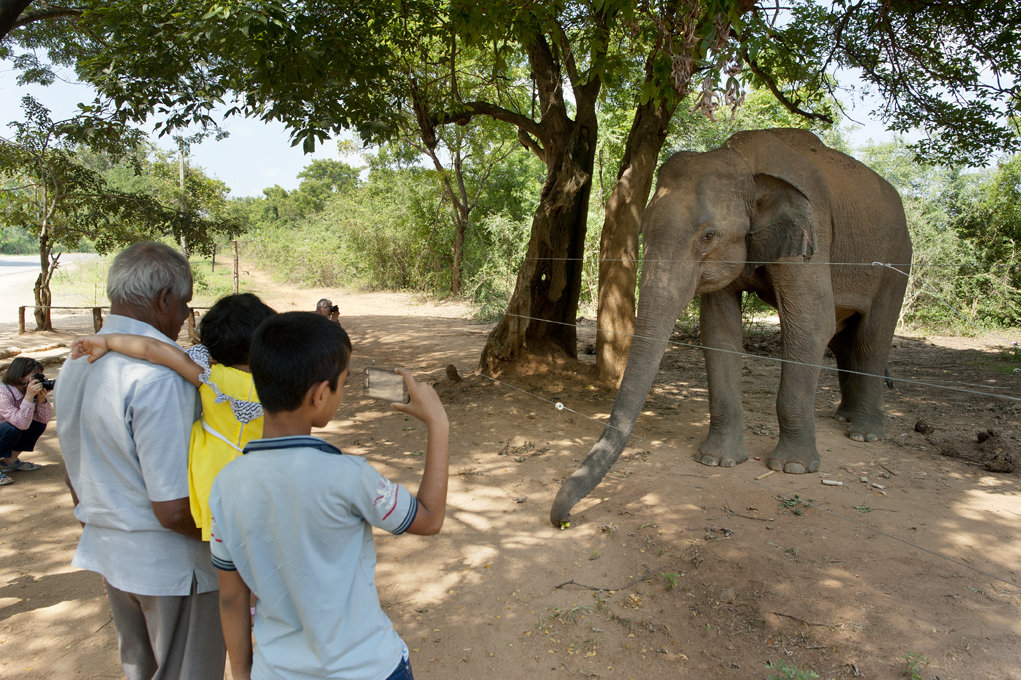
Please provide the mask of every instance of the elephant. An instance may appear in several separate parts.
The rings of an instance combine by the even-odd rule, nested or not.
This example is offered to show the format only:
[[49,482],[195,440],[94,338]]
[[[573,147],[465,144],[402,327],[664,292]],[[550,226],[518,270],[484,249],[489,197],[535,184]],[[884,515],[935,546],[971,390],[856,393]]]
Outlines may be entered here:
[[884,435],[883,376],[907,281],[913,251],[900,196],[890,184],[858,161],[823,144],[813,133],[795,128],[738,132],[712,152],[677,152],[660,166],[654,195],[642,215],[643,259],[634,337],[609,422],[583,463],[561,486],[549,514],[554,526],[564,526],[572,508],[601,481],[625,447],[655,378],[677,318],[695,295],[701,295],[699,323],[708,380],[710,426],[694,458],[705,465],[732,466],[747,461],[741,395],[742,293],[749,290],[778,311],[781,334],[781,375],[776,405],[780,439],[768,457],[769,469],[791,473],[817,472],[820,461],[815,439],[814,402],[820,368],[827,346],[833,351],[839,371],[840,402],[835,417],[848,423],[848,436],[859,441],[875,441]]

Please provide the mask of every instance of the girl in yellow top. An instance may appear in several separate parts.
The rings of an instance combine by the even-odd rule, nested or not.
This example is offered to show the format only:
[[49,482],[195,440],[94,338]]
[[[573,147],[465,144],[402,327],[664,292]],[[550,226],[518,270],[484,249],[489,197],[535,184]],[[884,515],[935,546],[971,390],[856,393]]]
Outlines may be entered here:
[[71,359],[88,355],[90,363],[110,350],[171,368],[198,388],[202,407],[201,418],[194,423],[191,434],[189,460],[189,493],[193,518],[205,541],[210,539],[209,494],[215,477],[226,464],[240,455],[247,442],[262,437],[263,414],[248,366],[248,354],[251,337],[260,323],[275,312],[252,293],[227,295],[217,301],[202,318],[199,327],[200,343],[187,351],[153,338],[124,334],[101,334],[77,337],[72,343]]

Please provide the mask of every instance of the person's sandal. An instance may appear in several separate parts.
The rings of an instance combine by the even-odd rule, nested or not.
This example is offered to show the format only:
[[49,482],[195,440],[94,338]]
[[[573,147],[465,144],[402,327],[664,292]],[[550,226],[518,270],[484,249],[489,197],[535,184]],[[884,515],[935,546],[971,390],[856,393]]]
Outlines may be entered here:
[[0,472],[5,473],[15,471],[32,471],[40,469],[40,465],[31,462],[18,459],[12,464],[4,466],[0,466]]
[[15,480],[2,472],[0,472],[0,486],[9,485],[15,483]]

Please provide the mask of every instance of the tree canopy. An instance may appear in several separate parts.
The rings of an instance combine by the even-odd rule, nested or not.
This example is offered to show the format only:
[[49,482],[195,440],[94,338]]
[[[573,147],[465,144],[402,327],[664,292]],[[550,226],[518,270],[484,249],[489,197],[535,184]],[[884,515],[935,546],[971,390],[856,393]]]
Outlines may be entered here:
[[[1010,0],[935,3],[910,0],[795,0],[783,7],[758,0],[573,0],[486,2],[468,0],[383,2],[177,0],[163,3],[86,0],[63,18],[25,23],[4,41],[49,49],[51,57],[75,65],[81,77],[95,84],[124,120],[154,120],[163,133],[188,124],[215,125],[217,105],[225,104],[227,113],[281,121],[306,149],[341,130],[354,129],[367,142],[387,139],[416,126],[426,147],[436,143],[438,129],[486,118],[506,126],[546,166],[546,179],[537,199],[531,237],[507,314],[491,335],[481,364],[492,371],[528,352],[575,354],[574,328],[595,156],[600,137],[598,110],[606,101],[632,110],[602,228],[599,328],[608,330],[598,356],[604,377],[612,378],[625,351],[632,310],[639,220],[669,125],[682,101],[707,114],[741,101],[749,87],[766,88],[786,110],[807,120],[831,121],[842,74],[856,72],[864,88],[880,98],[878,113],[895,130],[919,129],[925,134],[915,150],[932,158],[982,164],[991,152],[1018,149],[1018,39],[1021,5]],[[27,69],[35,67],[30,52],[19,55]]]

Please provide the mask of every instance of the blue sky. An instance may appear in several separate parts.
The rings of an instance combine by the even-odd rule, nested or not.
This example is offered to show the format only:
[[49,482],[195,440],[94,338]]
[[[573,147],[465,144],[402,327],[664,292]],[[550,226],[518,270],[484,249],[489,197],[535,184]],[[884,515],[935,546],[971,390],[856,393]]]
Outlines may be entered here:
[[[321,145],[313,155],[305,155],[300,146],[292,147],[287,133],[282,125],[235,117],[223,125],[231,135],[220,142],[210,139],[193,147],[190,162],[202,167],[210,175],[226,183],[231,190],[231,197],[262,196],[262,189],[276,185],[291,191],[298,186],[297,174],[314,158],[340,158],[334,141]],[[74,112],[76,103],[92,101],[92,88],[79,83],[59,81],[50,86],[26,88],[17,84],[15,72],[9,62],[0,61],[0,136],[10,136],[9,122],[23,118],[20,104],[23,94],[30,93],[51,110],[51,115],[56,119],[68,117]],[[852,131],[851,140],[854,145],[862,145],[871,138],[877,141],[892,138],[880,123],[869,117],[867,107],[860,106],[850,111],[854,118],[865,125]],[[154,140],[163,148],[174,147],[169,137]],[[347,162],[359,166],[358,158],[343,158]],[[74,73],[65,73],[72,79]]]

